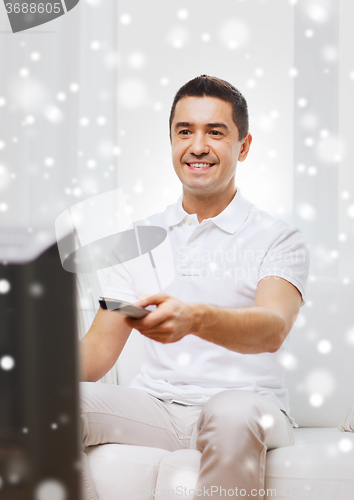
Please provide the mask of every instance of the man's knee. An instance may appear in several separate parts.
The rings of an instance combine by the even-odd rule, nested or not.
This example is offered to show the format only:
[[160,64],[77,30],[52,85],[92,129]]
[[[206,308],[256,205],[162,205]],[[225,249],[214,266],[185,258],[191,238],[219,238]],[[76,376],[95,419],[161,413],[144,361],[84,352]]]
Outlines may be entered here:
[[218,433],[225,433],[226,429],[230,436],[234,433],[240,434],[250,432],[257,435],[263,440],[265,428],[262,424],[262,414],[257,403],[257,397],[255,398],[253,393],[248,391],[236,390],[229,390],[220,392],[215,395],[206,403],[199,420],[199,429],[206,425]]

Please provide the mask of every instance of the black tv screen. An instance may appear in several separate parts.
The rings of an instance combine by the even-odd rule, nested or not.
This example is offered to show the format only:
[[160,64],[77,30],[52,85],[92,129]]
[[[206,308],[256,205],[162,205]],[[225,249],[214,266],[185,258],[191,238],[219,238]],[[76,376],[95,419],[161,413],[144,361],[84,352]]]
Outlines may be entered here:
[[11,263],[11,252],[8,245],[9,237],[2,231],[0,259],[0,480],[0,497],[5,500],[49,499],[76,500],[80,498],[79,436],[78,429],[78,375],[75,306],[75,274],[63,271],[56,242],[31,261]]

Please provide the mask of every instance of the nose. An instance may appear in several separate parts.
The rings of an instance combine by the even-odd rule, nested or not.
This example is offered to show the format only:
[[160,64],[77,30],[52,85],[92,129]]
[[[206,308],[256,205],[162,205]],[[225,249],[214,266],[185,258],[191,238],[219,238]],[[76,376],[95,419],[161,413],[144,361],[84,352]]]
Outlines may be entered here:
[[210,148],[207,141],[207,137],[202,133],[195,133],[193,137],[191,146],[190,147],[190,153],[199,156],[204,154],[208,154],[210,152]]

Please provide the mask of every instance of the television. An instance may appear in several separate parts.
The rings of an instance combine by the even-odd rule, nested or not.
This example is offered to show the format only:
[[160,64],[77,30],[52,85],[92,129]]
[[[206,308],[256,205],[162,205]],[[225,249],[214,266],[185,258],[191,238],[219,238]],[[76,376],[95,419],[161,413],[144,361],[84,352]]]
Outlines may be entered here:
[[78,358],[77,354],[75,274],[63,270],[55,237],[50,242],[50,233],[40,229],[0,228],[0,497],[4,500],[77,500],[81,498],[80,455],[78,408]]

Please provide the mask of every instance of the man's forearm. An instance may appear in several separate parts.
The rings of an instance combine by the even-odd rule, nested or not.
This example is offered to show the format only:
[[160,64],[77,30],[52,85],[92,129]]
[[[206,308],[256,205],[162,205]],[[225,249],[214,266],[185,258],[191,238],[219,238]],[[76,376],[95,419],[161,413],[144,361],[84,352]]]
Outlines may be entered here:
[[287,326],[285,320],[279,312],[271,308],[255,306],[246,308],[229,309],[201,304],[194,304],[195,324],[195,330],[194,334],[199,337],[231,350],[245,354],[253,354],[265,352],[274,352],[279,349],[288,332]]
[[252,354],[277,351],[290,331],[300,309],[302,297],[297,288],[285,280],[273,276],[262,280],[258,283],[254,306],[242,308],[224,308],[194,303],[185,302],[162,293],[144,299],[139,302],[140,306],[158,305],[156,310],[139,320],[126,320],[130,326],[137,329],[144,335],[153,340],[165,343],[177,342],[186,335],[191,334],[236,352],[247,354]]
[[82,381],[86,381],[95,382],[104,376],[113,366],[117,360],[131,332],[131,328],[126,325],[124,316],[114,312],[105,310],[99,309],[93,322],[88,332],[85,336],[79,343],[80,365],[80,375]]
[[85,338],[79,341],[80,376],[80,381],[95,382],[102,378],[113,366],[117,358],[101,354],[98,348],[90,344],[89,340]]

